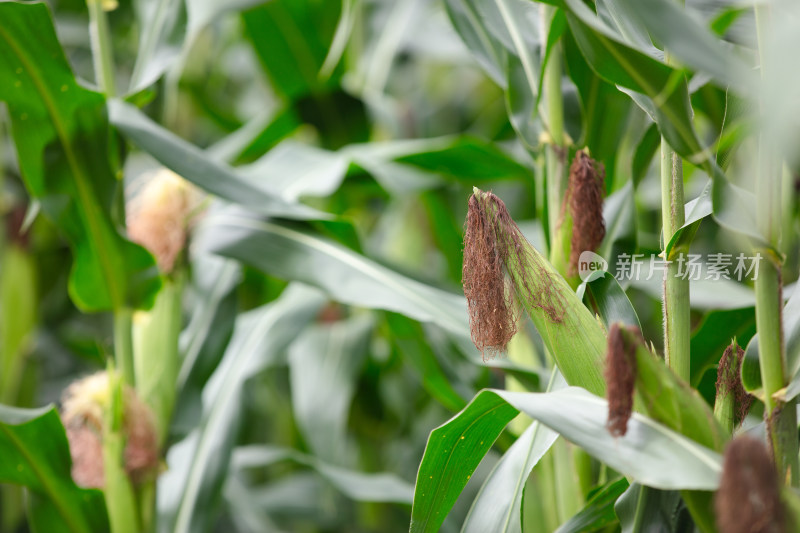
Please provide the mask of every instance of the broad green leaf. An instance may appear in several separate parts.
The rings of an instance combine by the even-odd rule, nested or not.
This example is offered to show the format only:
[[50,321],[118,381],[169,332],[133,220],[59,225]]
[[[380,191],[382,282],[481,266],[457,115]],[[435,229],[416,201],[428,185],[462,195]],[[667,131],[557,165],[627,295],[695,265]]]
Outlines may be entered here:
[[265,0],[228,0],[225,2],[220,2],[213,0],[186,0],[186,4],[188,20],[188,26],[187,33],[190,38],[194,37],[203,28],[230,12],[244,10],[265,3]]
[[232,467],[236,469],[248,469],[264,467],[275,463],[289,460],[314,469],[341,492],[352,500],[367,502],[386,502],[411,504],[413,496],[413,487],[407,482],[393,474],[385,473],[368,473],[355,471],[335,466],[316,457],[303,454],[292,449],[265,445],[254,445],[235,448],[232,460]]
[[320,94],[332,89],[341,75],[342,68],[336,68],[332,76],[325,78],[319,76],[335,31],[341,8],[341,0],[272,0],[260,6],[245,12],[243,18],[246,30],[264,69],[277,92],[292,101],[311,94]]
[[252,183],[267,183],[271,192],[289,202],[296,202],[302,196],[326,197],[338,189],[345,177],[349,166],[349,161],[345,154],[325,150],[311,146],[290,141],[286,141],[271,149],[266,155],[250,165],[236,169]]
[[398,312],[423,322],[434,322],[450,332],[463,336],[468,335],[466,305],[463,297],[410,279],[302,226],[277,220],[264,220],[240,209],[227,209],[207,217],[197,230],[194,243],[198,249],[237,259],[282,279],[301,281],[322,288],[335,300],[352,305]]
[[209,157],[199,148],[183,140],[151,120],[133,106],[117,100],[111,100],[108,105],[112,123],[123,132],[128,139],[164,165],[194,184],[219,197],[272,216],[303,219],[325,219],[331,216],[300,204],[287,202],[278,197],[274,192],[257,181],[245,177],[227,165]]
[[616,524],[619,520],[615,511],[615,504],[620,497],[629,487],[628,481],[623,478],[608,484],[598,491],[591,497],[582,510],[558,528],[555,533],[579,533],[587,531],[597,531]]
[[[607,183],[615,178],[619,148],[630,125],[630,113],[633,107],[632,102],[613,85],[604,80],[592,70],[580,52],[571,35],[567,32],[564,39],[564,54],[569,75],[574,83],[580,98],[581,112],[581,136],[577,142],[577,146],[586,147],[593,158],[604,165]],[[558,10],[559,15],[563,18],[563,11]]]
[[752,86],[751,68],[730,47],[726,46],[700,21],[691,7],[681,6],[669,0],[604,0],[607,5],[612,6],[620,18],[641,26],[662,46],[681,63],[697,71],[708,73],[723,87],[730,87],[741,92],[747,92]]
[[22,175],[30,194],[40,201],[43,211],[67,236],[74,254],[74,262],[70,277],[69,291],[77,306],[86,311],[117,309],[125,306],[148,307],[160,285],[153,258],[142,248],[124,239],[117,231],[110,215],[117,183],[108,156],[110,148],[104,96],[84,88],[76,82],[56,37],[47,4],[2,2],[0,6],[0,74],[7,81],[0,85],[0,100],[7,102]]
[[295,420],[306,441],[316,457],[335,464],[346,464],[351,450],[347,432],[348,416],[356,388],[358,375],[365,362],[374,325],[371,315],[365,314],[334,323],[313,325],[302,332],[289,348],[288,357],[293,412]]
[[218,498],[241,421],[241,399],[245,382],[256,373],[274,364],[288,345],[319,312],[325,300],[318,291],[299,285],[294,285],[286,289],[279,299],[272,303],[239,315],[234,333],[222,361],[203,390],[203,413],[200,425],[184,439],[173,446],[167,456],[168,471],[158,479],[158,532],[199,532],[208,530],[213,524],[213,503]]
[[523,489],[532,469],[550,448],[558,437],[557,433],[543,426],[538,422],[533,422],[506,452],[497,464],[475,499],[462,528],[462,533],[521,532],[521,510]]
[[479,64],[496,83],[505,89],[507,85],[506,71],[507,53],[501,43],[489,30],[486,24],[487,16],[482,11],[490,6],[490,2],[478,2],[467,0],[446,0],[445,4],[451,21],[457,32]]
[[684,208],[685,212],[685,222],[673,235],[666,247],[664,252],[667,257],[672,257],[673,249],[678,253],[688,253],[690,244],[698,228],[701,221],[712,213],[712,204],[711,195],[713,183],[709,181],[699,196],[695,199],[685,204]]
[[69,444],[57,410],[52,406],[36,409],[22,409],[0,405],[0,482],[22,485],[30,491],[29,509],[34,532],[62,531],[73,533],[102,533],[108,531],[108,521],[102,491],[81,489],[72,480]]
[[496,390],[486,390],[478,394],[466,408],[447,423],[431,432],[418,474],[411,520],[411,533],[437,531],[475,469],[508,422],[520,412],[524,413],[557,432],[612,468],[649,486],[670,489],[690,488],[712,490],[718,487],[722,456],[635,412],[629,422],[627,435],[620,438],[612,437],[605,428],[608,406],[605,400],[576,387],[569,388],[549,393],[514,393]]
[[343,55],[348,41],[357,17],[356,14],[360,7],[361,0],[342,0],[342,6],[341,13],[330,47],[323,63],[320,69],[320,75],[323,79],[331,75],[341,59]]

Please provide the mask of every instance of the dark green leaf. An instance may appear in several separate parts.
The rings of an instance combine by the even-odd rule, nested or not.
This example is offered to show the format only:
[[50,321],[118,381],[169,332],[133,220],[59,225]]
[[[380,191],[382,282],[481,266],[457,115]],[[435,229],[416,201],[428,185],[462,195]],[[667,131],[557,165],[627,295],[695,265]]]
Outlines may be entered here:
[[71,475],[71,460],[68,441],[58,413],[53,406],[36,409],[21,409],[0,405],[0,482],[21,485],[31,491],[30,508],[35,532],[63,531],[73,533],[104,533],[108,531],[108,521],[102,491],[81,489],[73,481]]
[[153,259],[143,248],[124,239],[117,231],[110,215],[117,183],[109,161],[109,131],[103,95],[84,88],[76,82],[56,37],[48,8],[42,3],[1,2],[0,7],[0,74],[7,82],[0,84],[0,100],[7,101],[19,161],[26,185],[32,196],[40,200],[43,211],[68,237],[75,256],[69,287],[70,293],[76,304],[85,311],[116,309],[126,306],[149,307],[160,283]]

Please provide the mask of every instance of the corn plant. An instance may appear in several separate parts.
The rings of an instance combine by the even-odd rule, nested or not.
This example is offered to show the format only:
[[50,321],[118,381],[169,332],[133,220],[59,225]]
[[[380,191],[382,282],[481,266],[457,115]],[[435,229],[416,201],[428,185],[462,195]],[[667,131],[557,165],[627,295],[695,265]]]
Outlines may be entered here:
[[0,532],[398,531],[425,532],[786,532],[800,529],[797,399],[800,389],[800,319],[797,182],[800,113],[794,54],[800,9],[789,0],[755,2],[648,0],[164,0],[0,1],[0,342]]

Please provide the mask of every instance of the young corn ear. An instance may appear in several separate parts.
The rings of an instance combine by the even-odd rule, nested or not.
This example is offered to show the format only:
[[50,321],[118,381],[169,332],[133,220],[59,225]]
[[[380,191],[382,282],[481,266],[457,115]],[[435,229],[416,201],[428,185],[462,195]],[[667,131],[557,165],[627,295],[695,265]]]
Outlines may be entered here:
[[741,368],[744,357],[744,351],[735,341],[725,349],[718,366],[718,375],[716,383],[716,395],[714,409],[715,418],[731,433],[741,423],[749,410],[753,397],[745,391],[741,378]]
[[[88,488],[105,488],[105,481],[103,450],[103,437],[107,434],[105,426],[112,403],[112,392],[107,372],[99,372],[71,384],[64,393],[61,416],[70,445],[73,478],[78,485]],[[124,467],[132,482],[139,484],[155,478],[159,464],[159,454],[154,423],[150,410],[138,397],[132,388],[125,386],[123,390],[122,430],[126,443],[124,450]]]
[[715,498],[715,509],[717,525],[720,533],[786,533],[784,508],[781,501],[779,477],[766,447],[761,441],[743,434],[730,442],[725,451],[722,476],[719,489]]
[[501,200],[490,192],[483,192],[476,188],[470,200],[465,230],[463,276],[463,286],[469,309],[471,333],[474,343],[484,354],[493,355],[503,351],[516,330],[520,314],[514,305],[521,305],[531,317],[545,344],[568,383],[585,388],[595,394],[603,396],[606,392],[602,371],[606,340],[602,327],[565,281],[524,237]]
[[154,256],[161,272],[168,274],[172,272],[177,260],[184,248],[186,240],[190,214],[197,204],[197,193],[190,184],[169,169],[161,169],[155,173],[130,202],[127,207],[127,225],[130,238],[150,251]]
[[585,251],[595,251],[600,245],[605,235],[605,228],[603,216],[603,200],[605,173],[603,165],[590,158],[582,149],[576,153],[570,168],[569,179],[566,198],[572,219],[572,228],[570,254],[567,276],[574,276],[578,275],[578,263],[580,255]]

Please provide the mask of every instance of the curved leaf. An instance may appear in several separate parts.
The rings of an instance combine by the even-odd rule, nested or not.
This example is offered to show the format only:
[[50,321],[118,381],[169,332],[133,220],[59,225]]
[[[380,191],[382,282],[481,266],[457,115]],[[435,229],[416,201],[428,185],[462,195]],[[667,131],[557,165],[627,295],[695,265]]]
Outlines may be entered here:
[[576,387],[569,388],[549,393],[516,393],[488,389],[479,393],[463,411],[431,433],[417,478],[411,524],[411,533],[437,531],[475,469],[508,422],[521,411],[560,434],[612,468],[643,483],[657,488],[714,490],[719,484],[722,456],[635,412],[629,422],[627,435],[620,438],[612,437],[605,428],[608,406],[605,400]]
[[227,209],[207,217],[196,232],[194,243],[198,249],[237,259],[283,279],[302,281],[325,290],[337,301],[357,306],[399,312],[422,322],[434,322],[450,332],[463,336],[469,336],[465,298],[412,280],[307,229],[297,225],[276,220],[263,220],[241,209]]
[[388,502],[406,504],[411,504],[413,496],[413,486],[391,473],[371,473],[359,472],[335,466],[292,449],[261,445],[237,447],[232,458],[232,468],[241,469],[263,467],[282,461],[290,460],[314,469],[341,492],[353,500],[367,502]]
[[472,506],[462,529],[462,533],[521,532],[521,510],[523,489],[532,469],[550,448],[558,437],[557,433],[543,426],[538,422],[533,422],[502,457],[482,487]]

